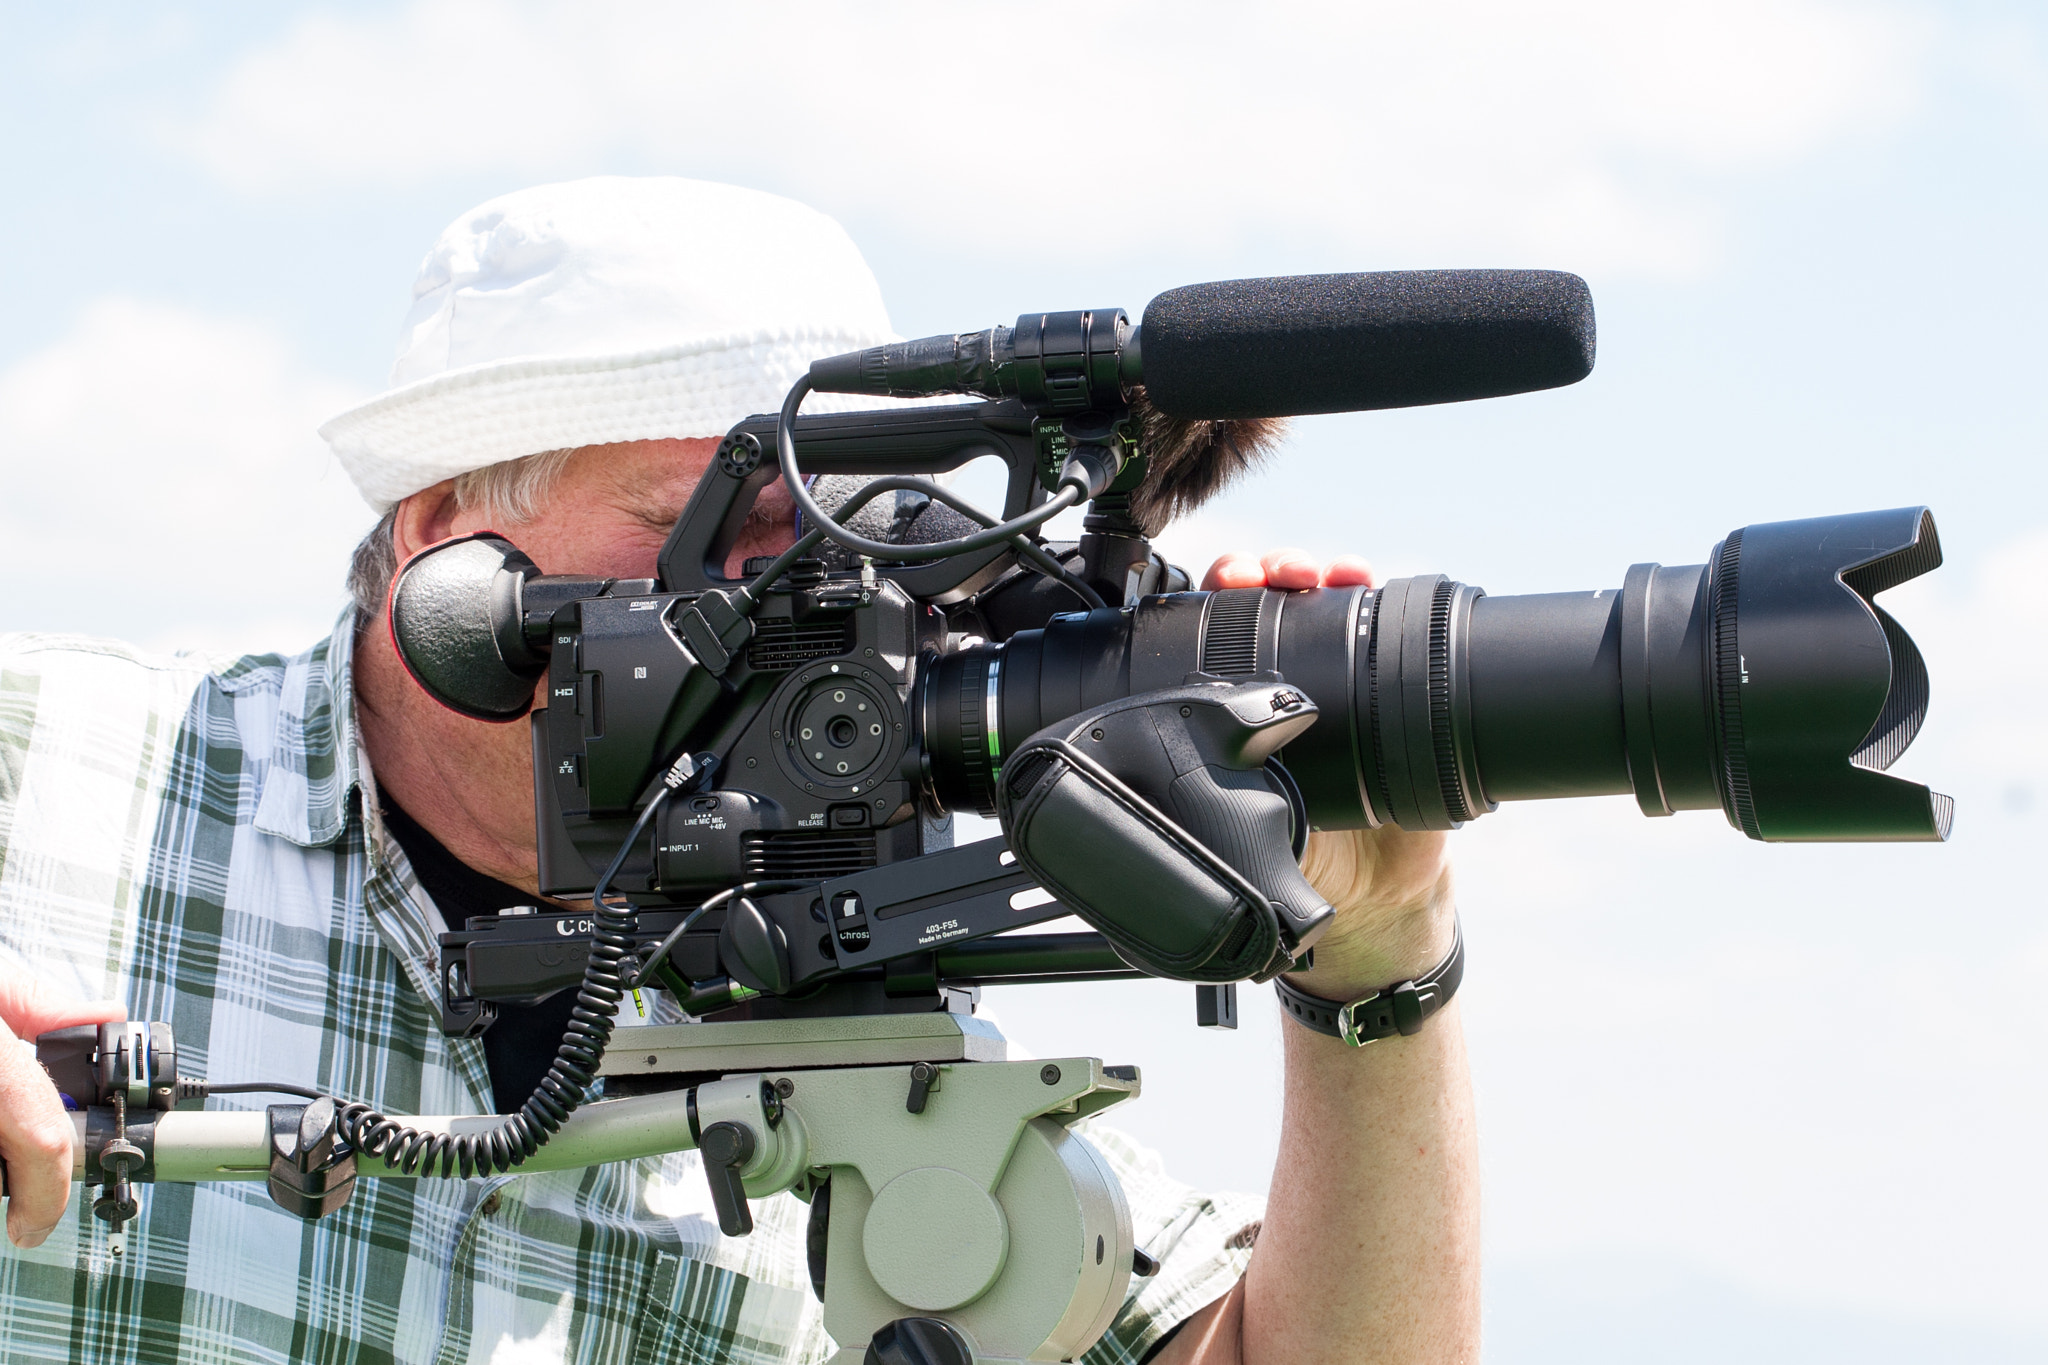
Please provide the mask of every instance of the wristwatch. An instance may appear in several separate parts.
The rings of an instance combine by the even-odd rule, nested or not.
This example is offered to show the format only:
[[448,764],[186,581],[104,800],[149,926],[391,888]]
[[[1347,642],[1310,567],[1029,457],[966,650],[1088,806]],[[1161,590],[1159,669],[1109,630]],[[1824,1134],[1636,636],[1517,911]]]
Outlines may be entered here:
[[1345,1004],[1304,993],[1279,976],[1274,982],[1282,1007],[1298,1024],[1356,1047],[1393,1036],[1414,1034],[1452,998],[1461,980],[1464,962],[1462,927],[1454,920],[1454,942],[1443,960],[1421,977],[1381,989]]

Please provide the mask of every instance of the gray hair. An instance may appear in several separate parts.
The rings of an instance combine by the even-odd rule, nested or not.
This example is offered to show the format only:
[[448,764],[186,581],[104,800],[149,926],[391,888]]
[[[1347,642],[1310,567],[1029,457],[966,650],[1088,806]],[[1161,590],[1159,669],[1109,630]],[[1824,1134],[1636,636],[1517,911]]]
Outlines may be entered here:
[[[482,508],[492,520],[511,527],[531,520],[539,511],[572,456],[574,447],[546,451],[467,472],[454,479],[453,496],[458,512]],[[355,548],[346,581],[354,607],[357,635],[382,618],[397,563],[394,536],[396,509],[386,512]]]

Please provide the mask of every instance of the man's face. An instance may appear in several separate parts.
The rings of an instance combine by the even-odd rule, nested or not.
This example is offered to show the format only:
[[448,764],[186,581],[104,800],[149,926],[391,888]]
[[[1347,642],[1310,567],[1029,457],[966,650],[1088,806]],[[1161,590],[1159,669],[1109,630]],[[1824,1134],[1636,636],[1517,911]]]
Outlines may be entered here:
[[[534,517],[520,524],[491,526],[492,518],[481,508],[458,513],[451,535],[492,528],[508,538],[549,574],[582,574],[618,578],[655,577],[657,555],[716,451],[718,438],[649,440],[580,448],[570,459]],[[778,553],[794,541],[794,509],[786,491],[778,481],[765,487],[728,559],[726,573],[737,576],[746,557]]]

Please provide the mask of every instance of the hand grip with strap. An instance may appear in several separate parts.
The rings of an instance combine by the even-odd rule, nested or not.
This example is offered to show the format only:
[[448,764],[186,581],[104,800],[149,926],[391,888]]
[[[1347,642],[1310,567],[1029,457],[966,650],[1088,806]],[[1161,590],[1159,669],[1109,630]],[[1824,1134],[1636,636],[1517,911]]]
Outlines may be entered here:
[[1272,680],[1237,684],[1197,683],[1116,700],[1041,729],[1005,759],[996,802],[1012,852],[1040,883],[1104,934],[1127,961],[1152,975],[1205,982],[1271,978],[1317,938],[1335,913],[1302,875],[1291,848],[1291,802],[1264,766],[1276,751],[1315,722],[1316,708],[1301,691]]

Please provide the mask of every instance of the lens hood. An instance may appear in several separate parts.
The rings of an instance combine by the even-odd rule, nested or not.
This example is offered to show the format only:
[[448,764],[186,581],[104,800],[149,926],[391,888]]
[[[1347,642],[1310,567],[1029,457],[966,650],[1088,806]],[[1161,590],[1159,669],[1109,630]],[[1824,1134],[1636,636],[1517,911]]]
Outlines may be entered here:
[[1948,837],[1953,799],[1885,773],[1918,732],[1930,700],[1926,667],[1911,639],[1873,597],[1941,564],[1934,518],[1924,506],[1901,509],[1753,525],[1730,534],[1713,555],[1709,591],[1713,605],[1709,664],[1721,759],[1724,807],[1731,821],[1755,839],[1774,841],[1934,841]]

